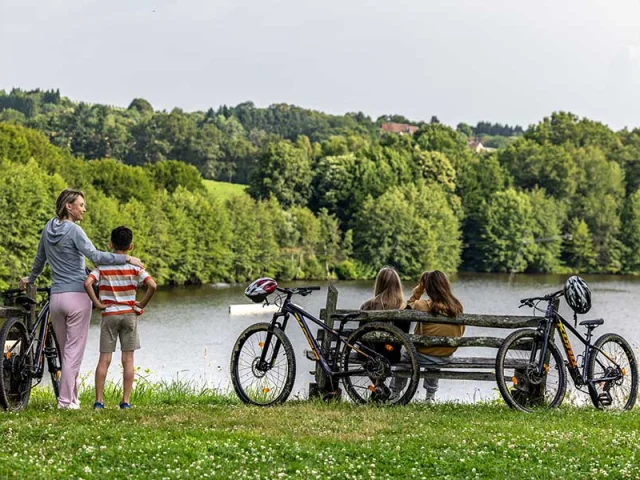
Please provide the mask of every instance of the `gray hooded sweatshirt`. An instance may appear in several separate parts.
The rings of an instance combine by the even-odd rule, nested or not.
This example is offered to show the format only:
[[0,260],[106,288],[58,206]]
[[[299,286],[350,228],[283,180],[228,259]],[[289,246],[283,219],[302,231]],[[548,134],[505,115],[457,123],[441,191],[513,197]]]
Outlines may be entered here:
[[52,269],[52,284],[51,293],[76,292],[84,292],[84,281],[86,277],[85,268],[85,256],[97,265],[125,264],[127,255],[103,252],[96,249],[81,227],[70,221],[62,221],[55,217],[45,225],[40,239],[37,252],[29,279],[29,283],[34,283],[36,279],[42,272],[47,261]]

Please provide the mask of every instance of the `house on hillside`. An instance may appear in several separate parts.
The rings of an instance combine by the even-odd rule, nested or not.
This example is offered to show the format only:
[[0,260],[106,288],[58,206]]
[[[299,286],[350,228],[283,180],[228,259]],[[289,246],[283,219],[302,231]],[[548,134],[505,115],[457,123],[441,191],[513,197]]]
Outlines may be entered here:
[[408,134],[412,135],[416,133],[419,127],[408,124],[398,123],[385,123],[381,125],[381,132],[385,133]]
[[477,138],[471,137],[468,141],[468,145],[470,149],[477,153],[488,152],[492,152],[496,150],[495,148],[487,147],[484,146]]

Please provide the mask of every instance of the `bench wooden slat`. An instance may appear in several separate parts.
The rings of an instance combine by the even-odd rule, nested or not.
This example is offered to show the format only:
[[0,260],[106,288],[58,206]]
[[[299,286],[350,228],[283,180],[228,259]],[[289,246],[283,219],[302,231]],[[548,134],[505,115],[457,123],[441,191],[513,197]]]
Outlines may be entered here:
[[426,312],[411,310],[372,311],[348,310],[336,309],[335,314],[359,313],[360,315],[356,321],[383,321],[406,322],[416,322],[458,324],[469,326],[487,327],[494,328],[506,328],[510,329],[526,327],[535,327],[538,323],[539,317],[506,315],[468,314],[464,314],[456,318],[445,317],[441,316],[434,316]]
[[442,371],[440,372],[426,372],[421,374],[421,378],[435,379],[436,378],[440,379],[463,380],[470,380],[489,381],[493,382],[496,380],[495,373],[491,372],[456,371]]
[[[459,338],[449,337],[425,336],[409,334],[409,339],[417,346],[438,346],[465,347],[469,346],[499,348],[505,338],[498,337],[457,337]],[[392,336],[385,332],[378,332],[374,331],[365,335],[363,339],[376,343],[397,343]]]
[[[499,348],[505,338],[501,337],[489,337],[485,336],[471,337],[461,337],[457,338],[451,337],[427,336],[408,334],[411,341],[417,346],[427,346],[425,347],[436,346],[465,347],[471,346],[478,347]],[[320,344],[325,339],[325,330],[318,329],[316,338]],[[351,329],[342,330],[347,337],[356,330]],[[332,345],[336,340],[332,338]],[[379,340],[383,341],[384,339]]]

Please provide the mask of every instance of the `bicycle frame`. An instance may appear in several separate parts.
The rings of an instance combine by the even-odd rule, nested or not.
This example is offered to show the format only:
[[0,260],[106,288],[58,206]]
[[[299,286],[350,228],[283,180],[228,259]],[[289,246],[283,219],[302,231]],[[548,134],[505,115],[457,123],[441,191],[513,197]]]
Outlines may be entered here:
[[[290,301],[294,292],[286,291],[287,295],[279,311],[274,314],[270,324],[271,328],[277,327],[284,331],[291,315],[295,318],[303,333],[321,368],[328,377],[339,378],[359,373],[365,373],[363,368],[357,370],[341,371],[337,368],[338,357],[337,353],[333,358],[333,362],[330,366],[318,342],[311,332],[306,319],[310,320],[335,337],[338,343],[336,347],[336,354],[340,349],[341,344],[349,345],[354,351],[367,357],[371,356],[350,344],[344,339],[343,334],[344,321],[340,321],[340,328],[336,330],[328,326],[318,319]],[[271,363],[272,367],[277,356],[280,345],[276,343],[272,355],[271,361],[267,363],[267,349],[263,349],[260,359],[260,364]],[[271,343],[272,333],[270,330],[265,339],[266,344]],[[283,321],[280,325],[276,320],[281,317],[285,317]]]
[[[27,322],[27,327],[31,340],[27,352],[33,351],[33,377],[37,379],[42,379],[45,367],[45,339],[51,325],[49,318],[50,309],[49,306],[49,301],[47,301],[38,314],[37,319],[33,328]],[[38,327],[41,330],[38,332]]]
[[[24,322],[28,333],[29,343],[26,349],[26,353],[32,355],[33,363],[32,377],[38,380],[42,379],[44,375],[45,363],[45,342],[51,323],[49,319],[50,307],[50,303],[48,299],[38,313],[37,319],[35,324],[31,325],[30,309],[35,308],[35,304],[29,305],[28,309],[25,309]],[[43,292],[50,294],[50,288],[38,288],[37,292]],[[11,290],[8,292],[21,292],[18,290]]]
[[[543,334],[542,350],[539,362],[537,368],[537,374],[542,375],[545,366],[547,346],[553,338],[553,333],[554,327],[558,332],[567,360],[567,369],[576,387],[585,386],[592,387],[593,383],[603,381],[616,380],[616,377],[605,377],[594,379],[587,378],[587,368],[591,355],[595,353],[594,350],[599,351],[613,363],[617,365],[617,363],[601,350],[596,348],[591,342],[594,327],[587,327],[587,334],[584,336],[564,318],[558,313],[559,301],[559,297],[555,296],[549,299],[544,319],[539,322],[538,329]],[[584,346],[584,351],[582,355],[582,368],[580,368],[568,335],[567,329],[578,338],[578,339]]]

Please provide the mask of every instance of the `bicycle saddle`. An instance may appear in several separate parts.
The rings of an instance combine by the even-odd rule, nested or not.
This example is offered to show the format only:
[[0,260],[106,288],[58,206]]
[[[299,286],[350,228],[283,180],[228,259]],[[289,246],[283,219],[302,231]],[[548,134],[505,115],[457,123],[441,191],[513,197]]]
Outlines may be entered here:
[[15,303],[19,305],[24,308],[28,308],[37,303],[36,301],[25,295],[21,295],[15,298]]
[[589,327],[595,327],[603,324],[604,323],[604,319],[596,319],[592,320],[588,320],[582,321],[578,325],[583,325]]

